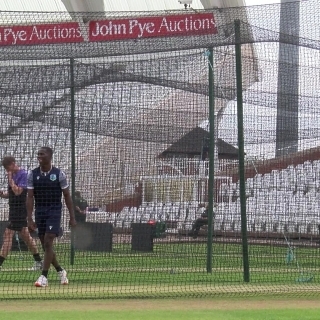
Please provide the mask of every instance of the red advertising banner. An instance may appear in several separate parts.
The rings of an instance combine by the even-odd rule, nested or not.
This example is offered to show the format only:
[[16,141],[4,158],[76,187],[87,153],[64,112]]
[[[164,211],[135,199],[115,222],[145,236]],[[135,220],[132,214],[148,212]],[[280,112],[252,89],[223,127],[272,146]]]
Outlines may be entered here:
[[62,23],[46,24],[36,25],[20,26],[0,27],[0,46],[13,45],[30,45],[47,44],[64,43],[83,42],[84,40],[81,34],[80,28],[78,23],[74,22],[68,23]]
[[[87,25],[83,25],[84,31],[87,27],[89,36],[88,41],[106,41],[132,39],[139,39],[151,37],[189,36],[198,35],[214,34],[218,33],[213,14],[208,13],[192,14],[187,14],[149,17],[116,19],[91,21]],[[0,46],[33,45],[68,43],[84,42],[85,40],[81,32],[81,28],[77,22],[66,22],[62,23],[41,24],[22,26],[12,26],[0,27]]]
[[103,41],[114,40],[135,39],[153,37],[162,37],[183,36],[217,34],[217,29],[213,14],[207,13],[202,14],[190,14],[149,17],[145,17],[139,18],[96,21],[90,21],[89,26],[89,41]]

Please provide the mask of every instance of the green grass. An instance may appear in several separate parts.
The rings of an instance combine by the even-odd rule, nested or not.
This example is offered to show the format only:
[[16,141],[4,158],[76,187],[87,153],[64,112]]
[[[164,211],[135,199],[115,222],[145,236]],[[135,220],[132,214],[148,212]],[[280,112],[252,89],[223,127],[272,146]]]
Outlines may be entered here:
[[10,320],[22,318],[26,320],[38,320],[42,319],[53,320],[69,319],[67,320],[108,319],[112,320],[127,319],[133,320],[156,319],[193,320],[197,319],[208,320],[232,320],[236,319],[241,320],[274,320],[278,319],[285,320],[301,320],[299,319],[314,320],[319,319],[320,305],[317,300],[312,300],[304,299],[298,300],[285,299],[283,298],[279,301],[270,295],[259,299],[255,297],[248,299],[239,298],[221,299],[192,299],[138,300],[93,300],[83,301],[75,300],[53,301],[16,301],[0,302],[0,318],[6,320]]
[[42,310],[40,314],[39,311],[29,312],[0,313],[1,319],[8,320],[15,320],[21,318],[25,320],[80,320],[94,319],[97,320],[113,319],[118,320],[147,320],[151,319],[158,320],[166,319],[185,320],[222,320],[220,319],[227,320],[282,320],[318,320],[319,316],[320,308],[319,309],[305,310],[288,309],[280,310],[249,310],[225,311],[218,310],[210,311],[206,310],[188,311],[156,311],[91,311],[87,312],[73,311],[64,311],[46,312]]
[[[171,295],[178,292],[182,296],[192,295],[192,287],[197,295],[209,295],[213,293],[216,286],[246,285],[243,281],[243,272],[242,247],[238,244],[223,244],[215,243],[213,247],[212,273],[208,273],[206,269],[207,263],[206,243],[180,243],[155,244],[153,253],[132,252],[130,244],[113,245],[113,253],[89,252],[76,252],[74,265],[70,266],[70,248],[67,244],[56,247],[59,260],[62,266],[66,268],[74,291],[67,289],[64,295],[74,297],[76,288],[80,289],[78,295],[84,297],[92,297],[92,295],[86,288],[95,287],[95,296],[121,296],[148,295],[148,287],[153,287],[152,295],[157,295],[157,287],[161,288],[159,296]],[[255,245],[249,247],[250,284],[257,286],[284,286],[288,287],[297,285],[300,274],[313,275],[312,285],[319,285],[319,280],[317,276],[320,267],[319,248],[297,248],[295,254],[296,259],[290,263],[286,263],[287,248],[268,245]],[[8,257],[0,274],[0,284],[4,285],[0,292],[0,298],[20,296],[19,288],[29,288],[40,273],[26,271],[33,262],[30,254],[23,252],[21,258],[19,253],[15,252]],[[52,268],[49,277],[50,290],[54,288],[59,291],[55,273]]]

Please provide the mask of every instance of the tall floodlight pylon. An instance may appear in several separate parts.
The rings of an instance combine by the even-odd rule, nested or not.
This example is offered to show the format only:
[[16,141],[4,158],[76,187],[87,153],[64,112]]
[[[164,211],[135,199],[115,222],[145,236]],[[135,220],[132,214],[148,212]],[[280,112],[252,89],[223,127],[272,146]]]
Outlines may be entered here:
[[280,17],[279,55],[278,68],[278,79],[277,102],[276,146],[276,157],[280,157],[287,154],[294,153],[298,151],[299,103],[298,99],[299,93],[299,45],[287,44],[286,37],[295,37],[299,40],[300,8],[300,1],[292,2],[292,0],[281,0]]

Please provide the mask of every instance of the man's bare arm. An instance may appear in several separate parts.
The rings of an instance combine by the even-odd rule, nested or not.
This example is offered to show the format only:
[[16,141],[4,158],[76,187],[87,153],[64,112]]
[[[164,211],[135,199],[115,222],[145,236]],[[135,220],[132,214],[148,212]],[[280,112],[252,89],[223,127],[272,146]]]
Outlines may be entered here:
[[75,218],[73,204],[71,196],[69,189],[70,188],[66,188],[62,190],[64,195],[65,203],[69,212],[70,219],[70,223],[72,227],[75,223]]
[[34,206],[34,190],[32,189],[28,189],[27,193],[26,204],[27,210],[27,214],[28,220],[32,219],[32,215]]
[[12,190],[16,196],[20,195],[23,191],[23,188],[15,184],[15,183],[12,177],[12,173],[10,172],[8,172],[8,182]]

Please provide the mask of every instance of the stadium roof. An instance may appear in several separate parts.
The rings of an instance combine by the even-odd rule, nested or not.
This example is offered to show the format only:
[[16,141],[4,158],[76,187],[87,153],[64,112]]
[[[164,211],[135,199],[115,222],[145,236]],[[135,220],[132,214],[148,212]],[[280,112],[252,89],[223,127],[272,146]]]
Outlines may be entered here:
[[[38,0],[2,0],[0,3],[0,11],[42,11],[46,12],[80,11],[94,12],[105,11],[109,12],[112,11],[141,11],[164,10],[176,10],[183,8],[183,5],[177,0],[145,1],[147,0],[65,0],[52,0],[48,1]],[[217,7],[221,8],[241,6],[245,6],[245,0],[192,0],[192,8],[195,9],[212,8]]]
[[[178,10],[185,7],[177,0],[148,1],[144,0],[124,0],[120,1],[114,0],[94,0],[96,1],[88,0],[61,0],[65,5],[69,12],[74,11],[88,11],[86,12],[105,11],[109,12],[112,11],[138,11],[169,10]],[[219,8],[235,7],[240,6],[245,6],[245,0],[193,0],[191,6],[194,9],[206,9],[218,7]]]
[[36,0],[2,0],[0,3],[0,10],[3,11],[46,11],[51,12],[62,11],[66,11],[65,7],[62,2],[61,0],[52,0],[48,1]]

